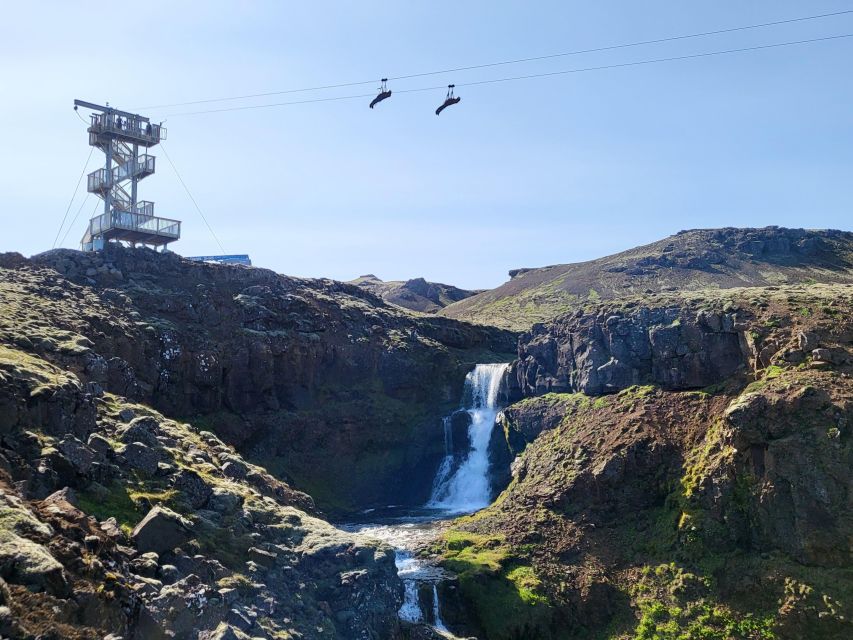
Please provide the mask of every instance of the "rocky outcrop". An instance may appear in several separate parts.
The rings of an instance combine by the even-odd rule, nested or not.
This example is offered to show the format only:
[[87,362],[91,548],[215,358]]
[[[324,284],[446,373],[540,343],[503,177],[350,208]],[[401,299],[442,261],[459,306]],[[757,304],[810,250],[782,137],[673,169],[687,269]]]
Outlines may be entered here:
[[593,395],[615,392],[634,385],[654,384],[670,390],[702,388],[719,382],[750,365],[750,348],[744,335],[747,325],[739,314],[685,307],[665,307],[609,308],[605,306],[588,313],[580,312],[545,325],[538,325],[521,337],[519,345],[519,363],[515,366],[520,394],[527,396],[555,392],[581,392]]
[[[211,637],[394,638],[398,632],[396,613],[403,596],[390,547],[358,540],[306,512],[316,513],[312,501],[245,460],[215,435],[183,422],[171,420],[149,408],[83,383],[71,372],[61,370],[40,357],[3,346],[0,355],[1,388],[14,421],[4,422],[0,442],[0,634],[17,638],[68,638],[72,640],[174,638],[188,640]],[[55,405],[80,409],[86,420],[53,419]],[[156,461],[151,468],[138,462],[140,457]]]
[[[443,454],[440,417],[457,405],[463,377],[480,358],[504,359],[515,350],[515,334],[435,317],[413,317],[357,286],[332,281],[289,278],[266,270],[189,262],[176,255],[111,246],[96,255],[57,249],[29,260],[6,260],[12,268],[4,270],[4,314],[0,322],[1,342],[42,357],[77,375],[75,384],[107,390],[175,416],[190,417],[207,425],[248,457],[267,467],[285,481],[310,490],[328,511],[351,511],[379,504],[421,503]],[[154,478],[159,464],[143,434],[122,436],[123,462]],[[91,426],[92,408],[64,406],[59,395],[38,422],[76,419],[78,438],[85,443]],[[8,412],[16,422],[28,419],[26,407],[7,405],[0,390],[0,414]],[[416,479],[410,484],[389,481],[402,472]],[[239,465],[231,464],[229,473],[240,474]],[[341,492],[340,477],[349,479]]]
[[477,294],[479,291],[464,290],[454,286],[440,283],[429,282],[422,278],[416,278],[405,281],[383,281],[371,273],[351,281],[351,283],[375,294],[390,304],[414,311],[426,313],[434,313],[453,303]]
[[159,506],[151,509],[145,517],[136,525],[131,534],[131,538],[139,551],[144,554],[150,552],[161,553],[173,550],[192,539],[191,522],[171,510]]
[[[845,284],[743,289],[675,295],[646,304],[628,299],[620,309],[607,302],[524,335],[521,348],[531,359],[515,364],[520,372],[541,366],[541,376],[512,378],[517,381],[562,380],[562,391],[533,395],[504,409],[491,444],[504,466],[491,471],[508,486],[489,509],[455,523],[440,551],[448,566],[461,574],[462,600],[480,623],[492,622],[489,638],[550,637],[557,633],[635,637],[700,634],[709,637],[768,636],[782,639],[847,637],[850,625],[846,610],[851,590],[851,493],[853,395],[853,287]],[[738,358],[727,371],[690,349],[656,352],[654,329],[661,326],[681,344],[719,345],[735,334]],[[612,389],[595,385],[594,369],[581,367],[598,349],[609,357],[624,357],[641,384]],[[702,366],[707,377],[680,388]],[[643,323],[644,318],[659,318],[661,323]]]
[[755,229],[745,228],[699,229],[687,230],[653,243],[587,262],[510,271],[510,280],[501,286],[457,302],[440,311],[441,315],[525,331],[535,323],[549,321],[570,311],[575,311],[599,300],[614,300],[641,293],[651,294],[672,291],[701,291],[711,289],[797,284],[810,282],[833,283],[853,283],[853,233],[833,230],[824,231],[767,227]]

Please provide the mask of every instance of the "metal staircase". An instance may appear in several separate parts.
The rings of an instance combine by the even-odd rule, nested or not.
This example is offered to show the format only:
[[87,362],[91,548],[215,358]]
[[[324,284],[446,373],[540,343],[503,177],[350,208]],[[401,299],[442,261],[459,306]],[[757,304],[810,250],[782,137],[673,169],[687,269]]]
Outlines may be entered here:
[[166,136],[166,129],[142,116],[81,101],[75,99],[75,109],[80,106],[93,110],[89,129],[89,144],[103,152],[106,158],[105,166],[88,174],[87,190],[104,200],[104,213],[91,219],[80,245],[85,252],[101,249],[105,241],[122,241],[132,244],[140,244],[163,248],[180,237],[180,221],[155,217],[153,202],[137,200],[138,182],[156,172],[155,156],[148,154],[147,149],[160,143]]

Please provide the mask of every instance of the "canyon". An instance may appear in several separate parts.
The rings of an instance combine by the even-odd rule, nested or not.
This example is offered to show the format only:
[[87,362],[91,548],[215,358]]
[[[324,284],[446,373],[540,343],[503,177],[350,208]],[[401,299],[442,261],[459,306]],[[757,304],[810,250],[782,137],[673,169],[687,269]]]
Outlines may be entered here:
[[100,253],[54,250],[34,257],[0,254],[0,635],[18,638],[410,638],[475,637],[484,640],[599,638],[839,638],[848,636],[853,595],[850,427],[853,411],[853,234],[772,228],[695,230],[592,263],[518,271],[503,288],[479,293],[409,281],[429,305],[421,309],[399,304],[395,287],[287,277],[262,269],[189,262],[174,254],[109,245]]

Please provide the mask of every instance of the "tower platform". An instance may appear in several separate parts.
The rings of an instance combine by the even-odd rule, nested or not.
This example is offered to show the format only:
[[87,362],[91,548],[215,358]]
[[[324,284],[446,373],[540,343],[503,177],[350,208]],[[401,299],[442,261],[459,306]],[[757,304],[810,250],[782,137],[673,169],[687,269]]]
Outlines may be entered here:
[[97,244],[110,241],[124,241],[133,244],[142,244],[156,247],[168,245],[180,238],[180,221],[143,214],[118,211],[114,211],[91,218],[82,242],[85,250],[97,250],[103,247]]

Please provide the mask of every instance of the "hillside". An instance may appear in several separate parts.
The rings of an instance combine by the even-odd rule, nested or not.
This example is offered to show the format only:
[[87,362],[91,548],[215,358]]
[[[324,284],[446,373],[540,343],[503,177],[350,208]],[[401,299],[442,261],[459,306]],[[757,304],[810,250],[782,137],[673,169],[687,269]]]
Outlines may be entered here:
[[[744,277],[803,278],[799,284],[600,294],[576,300],[570,312],[520,333],[403,310],[359,286],[329,280],[293,278],[262,269],[189,262],[176,255],[110,245],[100,252],[53,251],[30,258],[0,253],[0,636],[14,638],[233,640],[260,638],[438,640],[444,631],[485,640],[831,640],[850,637],[853,590],[851,471],[853,467],[853,283],[813,281],[850,278],[845,253],[851,234],[775,230],[692,232],[675,237],[749,238],[761,261],[743,261]],[[471,465],[491,506],[466,516],[422,509],[442,471],[465,467],[476,449],[483,464]],[[673,273],[699,272],[728,278],[744,247],[705,260],[712,266],[666,267]],[[460,406],[498,416],[495,428],[474,446],[474,416]],[[472,387],[474,364],[502,363],[487,386]],[[394,504],[393,519],[337,528],[328,521],[356,523]],[[412,583],[411,562],[432,571],[424,581]],[[401,548],[398,538],[375,538],[390,529],[418,546]],[[626,280],[650,277],[611,270]],[[650,248],[631,251],[635,265]],[[403,617],[407,603],[420,617]]]
[[427,549],[460,577],[443,592],[452,629],[492,640],[602,638],[617,640],[688,639],[837,639],[850,637],[853,588],[851,473],[853,466],[853,286],[819,284],[663,295],[589,304],[583,312],[540,326],[520,338],[519,357],[508,376],[508,392],[519,400],[505,409],[491,440],[493,473],[499,486],[509,485],[487,510],[457,520],[439,543]]
[[449,305],[439,313],[448,317],[524,331],[537,322],[543,322],[575,309],[587,301],[608,300],[624,296],[666,291],[775,285],[809,282],[853,282],[853,233],[838,231],[816,231],[769,227],[760,229],[704,229],[685,231],[654,243],[588,262],[510,271],[511,280],[501,286]]
[[388,303],[411,310],[426,313],[434,313],[449,305],[479,293],[478,291],[467,291],[451,285],[429,282],[422,278],[417,278],[406,281],[384,281],[369,273],[349,282],[366,290],[376,295]]
[[331,638],[398,637],[402,590],[390,547],[346,534],[324,521],[323,510],[349,513],[378,503],[422,503],[443,452],[440,416],[458,403],[465,374],[475,362],[506,358],[516,343],[514,334],[438,318],[416,319],[357,287],[332,281],[289,278],[266,270],[189,262],[174,254],[109,245],[100,253],[55,250],[28,260],[17,254],[0,254],[0,636],[13,638],[124,639]]

